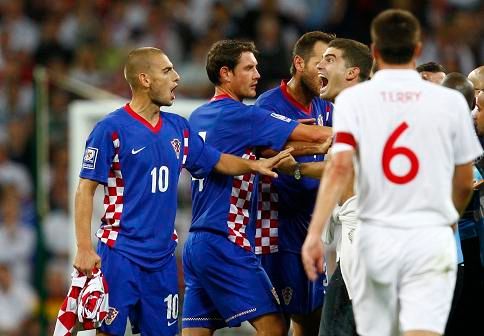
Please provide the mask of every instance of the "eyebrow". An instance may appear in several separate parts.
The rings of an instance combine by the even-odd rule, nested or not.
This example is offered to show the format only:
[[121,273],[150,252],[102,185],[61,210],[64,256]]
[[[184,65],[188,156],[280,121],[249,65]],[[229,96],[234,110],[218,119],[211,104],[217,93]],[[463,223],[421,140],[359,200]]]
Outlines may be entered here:
[[322,56],[326,58],[327,57],[332,57],[336,58],[336,55],[334,54],[327,54]]

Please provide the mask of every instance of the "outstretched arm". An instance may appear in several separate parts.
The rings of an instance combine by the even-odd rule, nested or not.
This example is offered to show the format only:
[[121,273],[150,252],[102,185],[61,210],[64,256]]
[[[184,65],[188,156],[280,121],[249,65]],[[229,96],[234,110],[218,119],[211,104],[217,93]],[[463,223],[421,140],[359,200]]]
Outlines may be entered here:
[[453,188],[452,192],[453,202],[455,207],[458,211],[459,215],[463,213],[469,201],[473,191],[473,178],[472,163],[466,163],[468,164],[459,165],[455,166],[454,174],[453,179]]
[[328,221],[335,206],[340,199],[350,179],[353,166],[353,150],[349,150],[334,154],[328,163],[320,185],[312,219],[308,229],[308,233],[302,248],[302,256],[303,264],[309,279],[315,280],[318,273],[322,273],[323,269],[323,244],[321,240],[321,235],[325,226]]
[[80,272],[87,274],[88,277],[91,277],[93,268],[101,268],[101,260],[94,250],[91,240],[91,221],[93,209],[93,199],[95,191],[99,182],[81,178],[80,179],[75,197],[75,229],[77,249],[76,255],[74,261],[74,267]]
[[215,166],[215,171],[227,175],[231,175],[235,176],[244,174],[250,172],[259,173],[273,177],[277,177],[277,173],[273,172],[272,169],[277,167],[282,162],[289,157],[292,150],[292,148],[288,148],[271,158],[258,160],[248,160],[229,154],[222,153],[219,161]]

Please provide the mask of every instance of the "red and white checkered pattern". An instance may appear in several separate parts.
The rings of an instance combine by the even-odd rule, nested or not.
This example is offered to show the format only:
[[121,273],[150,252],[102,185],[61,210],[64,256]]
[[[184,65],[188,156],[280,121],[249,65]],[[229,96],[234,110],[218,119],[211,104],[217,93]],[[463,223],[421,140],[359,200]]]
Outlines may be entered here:
[[259,181],[258,196],[256,228],[255,237],[255,254],[270,254],[278,251],[278,203],[279,199],[277,191],[271,182],[271,178],[267,176],[261,176]]
[[184,166],[188,155],[189,149],[189,131],[188,129],[184,129],[183,134],[183,154],[182,165]]
[[120,220],[122,215],[123,207],[124,183],[121,171],[121,168],[119,160],[119,154],[120,142],[118,134],[115,131],[112,135],[112,139],[115,150],[113,160],[109,174],[107,185],[104,188],[104,203],[105,213],[102,219],[103,224],[96,234],[101,241],[111,247],[113,247],[116,241],[120,227]]
[[[230,201],[230,206],[227,223],[228,227],[228,239],[238,245],[247,250],[251,250],[250,242],[247,238],[246,227],[249,222],[249,212],[255,174],[251,173],[233,177],[233,182]],[[251,160],[255,160],[256,158],[255,154],[248,148],[242,158]]]
[[174,240],[177,244],[178,242],[178,236],[175,228],[174,231],[172,235],[172,240]]
[[83,330],[88,330],[98,328],[106,317],[109,309],[109,297],[107,284],[100,270],[93,271],[93,278],[89,278],[76,270],[72,274],[72,282],[68,293],[59,311],[57,318],[53,336],[71,336],[77,323],[81,324]]

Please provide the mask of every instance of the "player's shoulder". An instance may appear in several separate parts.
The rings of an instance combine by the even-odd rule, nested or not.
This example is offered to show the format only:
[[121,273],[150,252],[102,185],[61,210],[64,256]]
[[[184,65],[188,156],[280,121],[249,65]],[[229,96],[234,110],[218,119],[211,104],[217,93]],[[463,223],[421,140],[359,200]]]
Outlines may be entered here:
[[130,122],[129,116],[124,107],[121,107],[106,115],[97,122],[95,128],[100,128],[108,130],[114,130],[119,129],[123,127]]
[[266,91],[259,96],[256,101],[256,105],[258,105],[267,102],[267,100],[271,100],[278,99],[282,98],[282,91],[279,85],[278,87],[275,87]]
[[161,111],[160,114],[160,116],[164,122],[170,122],[175,124],[184,126],[188,124],[188,122],[186,118],[178,114],[170,112]]

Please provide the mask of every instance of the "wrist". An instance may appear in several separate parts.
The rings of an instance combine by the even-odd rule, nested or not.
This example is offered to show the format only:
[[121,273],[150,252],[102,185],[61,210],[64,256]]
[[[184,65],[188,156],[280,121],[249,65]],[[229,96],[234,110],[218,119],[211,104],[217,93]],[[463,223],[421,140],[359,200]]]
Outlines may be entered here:
[[297,162],[296,163],[294,169],[293,176],[296,180],[300,180],[302,178],[301,169],[301,163]]

